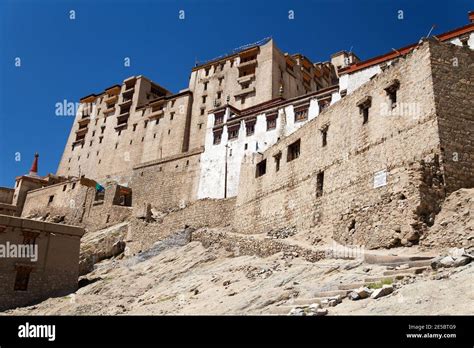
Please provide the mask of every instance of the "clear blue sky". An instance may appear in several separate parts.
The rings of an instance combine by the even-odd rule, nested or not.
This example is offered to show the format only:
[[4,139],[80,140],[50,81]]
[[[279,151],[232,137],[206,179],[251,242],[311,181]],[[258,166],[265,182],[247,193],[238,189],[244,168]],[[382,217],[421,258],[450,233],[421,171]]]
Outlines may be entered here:
[[[244,44],[253,42],[272,35],[281,51],[304,54],[314,61],[328,60],[331,54],[344,49],[352,49],[362,60],[414,42],[427,34],[432,24],[438,25],[432,34],[440,33],[468,24],[467,12],[474,9],[472,1],[452,0],[448,2],[379,0],[367,1],[278,1],[262,0],[152,1],[134,0],[104,1],[0,0],[0,186],[14,186],[14,177],[28,172],[35,150],[40,153],[39,175],[56,172],[74,117],[55,116],[55,104],[64,100],[76,102],[83,96],[99,92],[129,76],[142,74],[174,92],[187,87],[190,71],[195,61],[213,58]],[[127,68],[123,64],[125,56],[131,58],[131,66]],[[76,20],[69,20],[70,10],[75,10]],[[178,19],[180,9],[185,11],[185,20]],[[21,67],[15,67],[15,57],[21,58]],[[295,18],[289,21],[287,13],[294,10]],[[398,20],[398,10],[403,10],[404,20]],[[15,153],[21,153],[21,161],[15,161]]]

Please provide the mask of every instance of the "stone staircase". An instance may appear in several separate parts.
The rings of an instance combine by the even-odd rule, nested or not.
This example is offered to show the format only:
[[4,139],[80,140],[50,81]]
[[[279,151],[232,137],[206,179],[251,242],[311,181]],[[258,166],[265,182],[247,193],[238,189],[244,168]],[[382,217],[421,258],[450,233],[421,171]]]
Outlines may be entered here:
[[[425,256],[392,256],[376,255],[378,256],[369,255],[364,263],[386,266],[392,268],[382,272],[382,274],[363,278],[362,280],[353,282],[340,284],[330,289],[318,290],[313,293],[312,297],[291,299],[280,305],[272,308],[268,314],[273,315],[288,315],[291,310],[296,307],[301,307],[306,308],[313,304],[318,304],[323,308],[330,308],[331,304],[336,305],[346,298],[351,292],[374,283],[397,283],[408,277],[414,277],[426,272],[430,272],[431,268],[429,266],[433,257]],[[336,304],[333,303],[336,299]]]

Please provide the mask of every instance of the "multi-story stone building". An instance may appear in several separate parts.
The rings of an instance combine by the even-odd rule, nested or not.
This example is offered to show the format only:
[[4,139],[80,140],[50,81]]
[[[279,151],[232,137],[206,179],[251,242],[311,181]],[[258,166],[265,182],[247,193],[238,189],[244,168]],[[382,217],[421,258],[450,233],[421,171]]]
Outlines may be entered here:
[[[227,55],[195,66],[192,70],[188,88],[174,94],[143,76],[130,77],[122,83],[82,99],[56,175],[24,192],[24,203],[9,213],[25,216],[49,213],[63,216],[66,222],[94,229],[113,224],[128,218],[148,204],[157,210],[183,209],[192,204],[196,216],[200,216],[194,203],[206,198],[220,199],[236,197],[232,223],[236,230],[262,232],[288,224],[319,234],[328,227],[335,239],[346,242],[360,241],[375,247],[392,243],[390,238],[378,238],[373,242],[365,237],[370,230],[359,217],[375,209],[373,216],[382,219],[381,210],[390,208],[396,194],[403,195],[410,209],[418,209],[419,214],[407,223],[429,224],[444,194],[453,188],[472,185],[468,179],[460,177],[453,181],[460,171],[470,168],[470,144],[448,143],[443,139],[454,119],[440,102],[444,97],[456,106],[456,93],[443,84],[443,75],[447,73],[452,85],[461,90],[472,88],[472,72],[460,64],[469,64],[474,46],[473,14],[469,13],[470,24],[420,42],[362,62],[353,52],[338,51],[328,62],[313,63],[303,55],[282,53],[270,39],[238,49]],[[472,132],[472,95],[467,93],[460,102],[465,107],[457,112],[463,132]],[[427,184],[420,176],[433,177],[428,172],[435,167],[452,179],[443,178],[440,191],[430,188],[423,192],[415,186]],[[448,149],[467,153],[462,164],[447,163],[442,153]],[[417,114],[417,119],[378,117],[382,114],[392,115],[394,111]],[[5,209],[12,207],[12,191],[4,189],[0,195]],[[375,192],[369,182],[375,174],[384,187]],[[418,230],[400,226],[404,240]],[[402,221],[404,214],[390,213],[393,219],[384,218],[387,222]],[[460,68],[439,69],[449,59]],[[397,185],[392,181],[394,170],[400,172]],[[341,218],[337,212],[341,209],[348,212]],[[426,140],[419,143],[414,132]],[[306,183],[296,190],[298,180]],[[426,202],[423,197],[432,197],[433,201]],[[387,195],[378,195],[383,189]]]

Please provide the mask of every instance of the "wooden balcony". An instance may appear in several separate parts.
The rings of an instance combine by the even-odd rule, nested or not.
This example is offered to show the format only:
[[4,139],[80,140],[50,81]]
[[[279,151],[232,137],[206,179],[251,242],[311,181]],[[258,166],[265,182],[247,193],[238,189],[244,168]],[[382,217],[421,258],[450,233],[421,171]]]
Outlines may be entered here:
[[257,62],[257,59],[253,59],[245,62],[239,63],[238,68],[241,69],[249,67],[256,66]]
[[251,81],[255,79],[255,73],[253,73],[251,74],[237,78],[237,82],[240,84],[245,83]]
[[163,116],[164,114],[164,110],[163,109],[155,111],[150,114],[149,114],[148,118],[151,120],[157,119]]
[[239,97],[255,92],[255,90],[256,90],[254,86],[251,86],[239,92],[234,95],[235,97]]
[[107,105],[113,104],[117,102],[118,98],[118,95],[111,95],[107,96],[104,100]]

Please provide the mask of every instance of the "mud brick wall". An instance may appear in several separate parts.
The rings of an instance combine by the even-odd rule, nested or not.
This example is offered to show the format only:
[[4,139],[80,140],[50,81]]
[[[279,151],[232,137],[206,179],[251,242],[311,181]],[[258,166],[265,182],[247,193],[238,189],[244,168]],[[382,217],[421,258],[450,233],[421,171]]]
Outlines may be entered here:
[[228,199],[205,199],[196,201],[184,208],[172,211],[153,222],[149,222],[139,219],[134,219],[131,223],[131,235],[128,236],[127,246],[131,254],[141,251],[147,250],[156,242],[168,236],[172,233],[187,227],[191,227],[197,229],[203,227],[220,227],[229,226],[232,221],[235,205],[235,197]]
[[[95,188],[81,185],[78,180],[59,184],[28,192],[24,208],[22,213],[22,217],[44,217],[49,213],[48,219],[59,217],[65,217],[61,222],[62,223],[83,227],[88,231],[92,231],[104,228],[126,220],[132,213],[132,207],[113,205],[113,200],[116,188],[116,184],[105,184],[105,196],[103,201],[95,202]],[[52,202],[48,203],[51,196],[54,196]],[[133,191],[132,193],[132,202],[133,200]]]
[[[425,42],[405,58],[401,58],[383,73],[375,76],[358,90],[342,99],[324,111],[315,119],[260,155],[245,158],[241,173],[241,178],[233,227],[235,231],[247,233],[265,233],[272,229],[295,226],[298,232],[313,236],[334,238],[338,242],[374,248],[416,243],[435,213],[444,194],[442,183],[439,179],[439,138],[432,85],[430,43]],[[400,84],[397,94],[397,106],[392,110],[388,109],[389,97],[384,89],[396,79]],[[368,121],[365,125],[357,103],[366,97],[372,97]],[[287,162],[288,147],[297,140],[301,141],[299,158]],[[380,171],[386,171],[386,185],[374,189],[374,175]],[[267,160],[266,174],[256,178],[256,165],[263,159]],[[324,184],[322,196],[317,195],[317,174],[324,170]],[[328,127],[327,146],[322,145],[322,129]],[[281,152],[280,168],[277,172],[274,156]]]
[[184,206],[190,202],[196,200],[199,179],[200,165],[200,155],[203,149],[200,149],[186,153],[141,165],[134,168],[133,175],[130,186],[131,186],[135,198],[133,206],[140,208],[149,203],[155,208],[159,210],[166,210]]
[[[80,240],[84,232],[82,228],[58,224],[48,223],[0,215],[0,244],[21,245],[24,241],[24,232],[37,234],[35,242],[38,247],[38,260],[34,261],[30,259],[9,257],[1,259],[0,266],[0,310],[22,306],[38,302],[54,296],[63,296],[76,290],[78,282],[78,269]],[[29,266],[31,271],[26,291],[14,290],[17,273],[17,266]]]
[[447,192],[450,193],[460,188],[474,187],[474,109],[472,105],[474,98],[474,54],[469,48],[446,44],[439,45],[432,45],[431,66],[433,73],[433,80],[436,108],[438,116],[443,163]]

